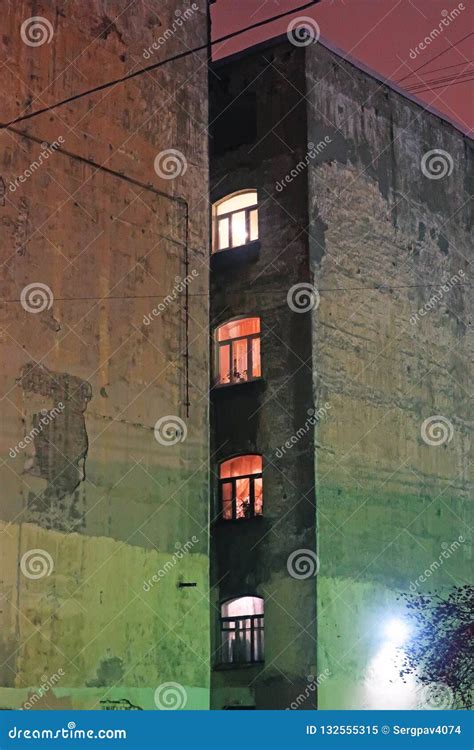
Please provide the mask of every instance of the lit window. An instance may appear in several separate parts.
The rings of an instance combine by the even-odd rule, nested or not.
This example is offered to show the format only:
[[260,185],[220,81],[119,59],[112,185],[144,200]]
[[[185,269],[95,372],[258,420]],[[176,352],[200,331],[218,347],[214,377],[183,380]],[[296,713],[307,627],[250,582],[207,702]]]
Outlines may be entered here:
[[263,514],[263,490],[262,467],[262,456],[251,454],[234,457],[225,461],[220,464],[219,479],[222,516],[223,520],[249,519]]
[[224,199],[215,204],[213,210],[213,251],[227,249],[244,245],[258,238],[258,216],[257,191],[246,191],[235,194]]
[[233,320],[217,328],[217,384],[222,385],[245,382],[261,376],[260,337],[260,317]]
[[221,605],[221,642],[220,659],[221,663],[234,664],[241,664],[262,662],[264,657],[264,601],[261,597],[245,596],[229,600]]

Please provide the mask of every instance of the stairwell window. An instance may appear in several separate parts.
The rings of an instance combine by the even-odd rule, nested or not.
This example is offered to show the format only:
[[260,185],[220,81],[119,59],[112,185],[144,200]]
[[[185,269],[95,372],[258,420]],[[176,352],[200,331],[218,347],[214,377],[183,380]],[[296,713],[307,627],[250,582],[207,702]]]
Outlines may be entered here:
[[264,599],[250,595],[229,600],[221,605],[221,629],[220,662],[226,664],[236,664],[234,665],[263,662],[264,658]]
[[261,364],[260,341],[261,337],[260,326],[260,318],[255,317],[251,318],[242,318],[231,321],[219,327],[216,334],[217,360],[217,370],[216,385],[226,385],[240,383],[261,377]]
[[213,252],[241,246],[258,239],[258,212],[257,193],[254,189],[231,194],[213,205]]
[[219,471],[220,498],[223,520],[231,520],[247,519],[263,516],[263,489],[262,456],[255,454],[248,454],[234,457],[225,461],[220,464]]

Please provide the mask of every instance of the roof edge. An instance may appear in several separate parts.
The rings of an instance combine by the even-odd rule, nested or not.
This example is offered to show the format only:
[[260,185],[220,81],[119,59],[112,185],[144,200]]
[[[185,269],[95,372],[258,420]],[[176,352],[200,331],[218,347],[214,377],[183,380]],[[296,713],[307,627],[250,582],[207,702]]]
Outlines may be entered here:
[[[463,136],[472,140],[471,131],[463,129],[460,123],[412,94],[390,79],[386,78],[372,68],[338,47],[321,36],[318,41],[324,48],[378,82],[386,86],[404,98],[410,101],[452,127]],[[287,34],[283,33],[265,40],[225,57],[220,58],[212,62],[212,67],[219,68],[255,53],[282,43],[289,43]]]

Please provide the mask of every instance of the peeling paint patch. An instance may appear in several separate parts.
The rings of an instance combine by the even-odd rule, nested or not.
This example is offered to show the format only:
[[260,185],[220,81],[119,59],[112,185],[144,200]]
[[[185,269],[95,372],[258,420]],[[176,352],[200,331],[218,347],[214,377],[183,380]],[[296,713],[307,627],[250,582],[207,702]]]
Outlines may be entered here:
[[113,700],[105,699],[100,701],[101,709],[104,710],[144,710],[139,706],[133,704],[127,699]]
[[120,682],[124,674],[123,661],[117,657],[110,657],[101,661],[97,671],[97,676],[92,680],[86,682],[87,687],[105,687],[109,685],[115,685]]
[[[88,441],[84,413],[92,396],[92,388],[88,382],[68,373],[53,372],[42,366],[30,362],[22,368],[18,382],[23,391],[24,399],[27,406],[33,407],[27,421],[31,423],[34,436],[32,448],[25,461],[24,472],[46,480],[46,487],[40,494],[28,493],[27,520],[33,520],[48,528],[72,530],[81,524],[82,513],[78,507],[79,503],[77,488],[85,478],[85,464],[88,447]],[[63,407],[45,427],[38,429],[42,415],[41,407],[57,407],[60,403]]]

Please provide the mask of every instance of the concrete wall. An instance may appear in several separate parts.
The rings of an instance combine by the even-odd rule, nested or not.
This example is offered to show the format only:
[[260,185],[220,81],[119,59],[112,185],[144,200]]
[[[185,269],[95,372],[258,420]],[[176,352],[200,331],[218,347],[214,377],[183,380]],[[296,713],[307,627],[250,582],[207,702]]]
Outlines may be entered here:
[[[23,3],[4,9],[1,105],[4,123],[42,109],[47,111],[1,130],[1,222],[3,275],[1,313],[2,524],[1,707],[19,707],[32,695],[38,708],[39,687],[53,676],[54,689],[42,690],[41,707],[110,708],[123,699],[140,708],[156,708],[155,689],[170,680],[181,685],[173,698],[188,708],[207,708],[209,693],[208,537],[207,300],[208,256],[206,51],[55,107],[58,102],[207,41],[206,2],[198,0],[193,15],[176,25],[178,3],[171,1],[124,7],[122,3],[91,2]],[[19,33],[24,20],[41,14],[51,25],[52,37],[36,47],[26,44]],[[181,167],[173,180],[156,172],[155,157],[166,149],[178,149]],[[156,421],[169,416],[181,421],[181,432],[153,435]],[[24,288],[41,283],[44,305]],[[187,325],[184,276],[191,274]],[[179,581],[197,584],[191,588],[178,588]]]
[[[214,609],[213,653],[216,668],[212,676],[212,707],[253,706],[259,709],[285,709],[300,697],[300,708],[315,707],[315,691],[308,687],[308,676],[314,674],[316,657],[314,577],[298,580],[288,573],[288,557],[298,549],[315,550],[315,525],[313,447],[311,428],[287,452],[279,450],[307,420],[312,404],[310,317],[290,312],[287,302],[288,287],[308,278],[306,181],[295,182],[282,196],[275,191],[275,185],[305,150],[305,106],[298,92],[305,88],[301,53],[285,48],[280,57],[271,51],[215,68],[211,91],[211,196],[213,201],[244,188],[258,189],[260,246],[257,257],[247,258],[244,252],[229,253],[223,268],[223,257],[211,259],[211,329],[233,317],[260,315],[262,331],[262,381],[213,389],[211,421],[211,453],[214,478],[211,579]],[[265,599],[265,663],[259,666],[219,669],[216,654],[219,635],[219,605],[223,600],[240,595],[258,595]],[[218,520],[218,462],[230,456],[246,452],[263,454],[263,517],[231,522]]]
[[[308,140],[318,142],[329,133],[331,141],[309,169],[312,275],[322,299],[314,315],[314,374],[316,399],[332,403],[328,418],[318,425],[316,441],[319,572],[318,581],[318,667],[331,673],[318,690],[320,708],[377,708],[416,707],[421,699],[416,687],[400,684],[391,646],[384,632],[388,620],[406,615],[402,603],[396,599],[399,591],[446,591],[453,586],[466,583],[472,558],[468,527],[470,429],[468,401],[470,333],[470,266],[468,196],[469,142],[452,127],[341,60],[318,44],[307,48]],[[438,180],[422,172],[422,157],[432,149],[443,149],[447,175]],[[446,439],[421,427],[432,415],[445,421]]]
[[[414,681],[399,683],[400,656],[385,630],[392,619],[406,622],[401,591],[445,591],[466,581],[472,554],[468,533],[469,453],[468,389],[469,327],[468,162],[468,141],[450,126],[316,44],[299,50],[283,41],[237,57],[216,69],[221,81],[213,84],[214,153],[211,183],[214,201],[237,189],[258,188],[261,253],[254,263],[245,258],[213,273],[210,314],[214,325],[244,313],[262,315],[264,384],[214,392],[212,451],[216,460],[246,450],[264,453],[265,518],[251,526],[216,524],[213,534],[212,581],[219,584],[215,594],[216,618],[219,600],[241,592],[270,596],[265,620],[266,658],[264,669],[215,671],[212,701],[216,708],[233,703],[259,707],[315,706],[307,674],[318,675],[318,708],[371,708],[422,707],[424,699]],[[287,578],[287,554],[299,547],[318,551],[319,575],[299,582]],[[319,292],[319,302],[306,316],[288,308],[287,293],[295,283],[313,284]],[[308,408],[323,409],[313,437],[305,436],[277,457],[277,449],[306,425]],[[429,152],[435,148],[448,152],[446,177],[431,180]],[[441,434],[423,423],[431,417],[441,418]],[[268,678],[269,702],[257,689]],[[306,493],[313,510],[297,501]]]

